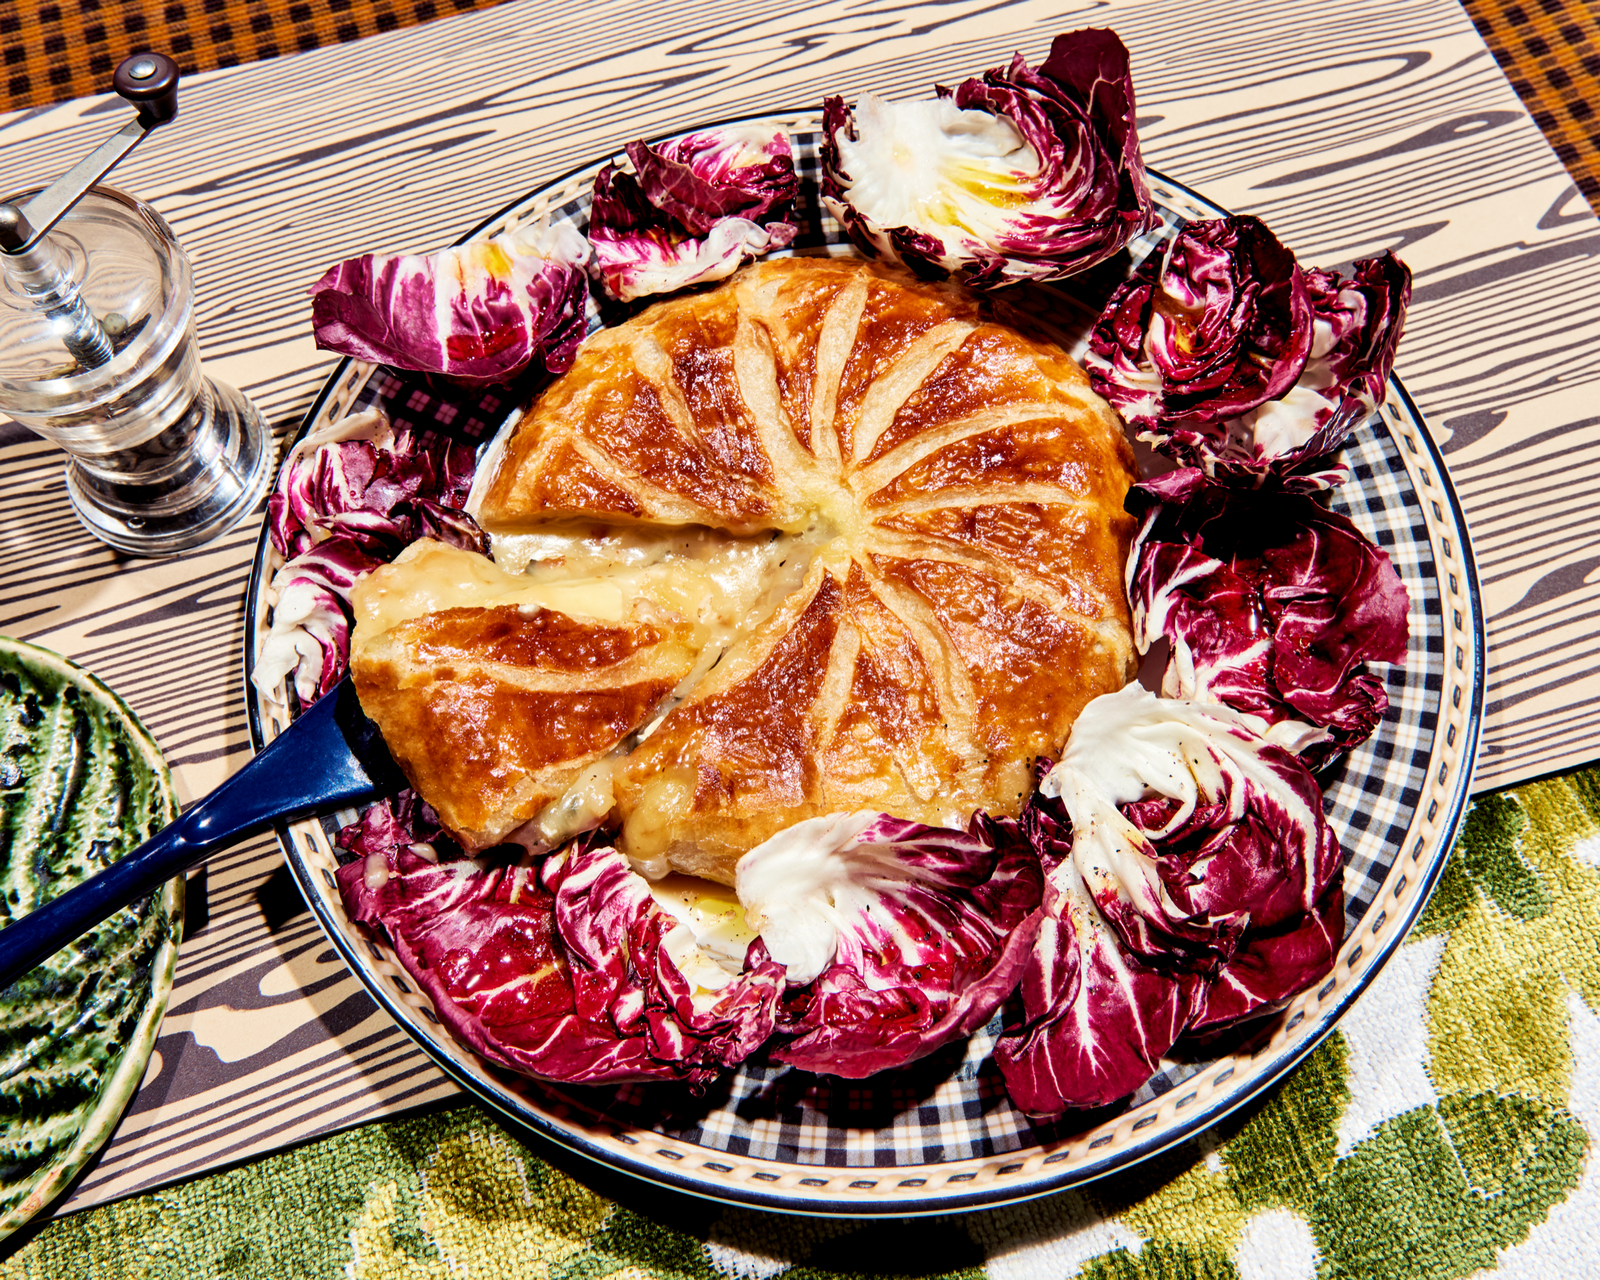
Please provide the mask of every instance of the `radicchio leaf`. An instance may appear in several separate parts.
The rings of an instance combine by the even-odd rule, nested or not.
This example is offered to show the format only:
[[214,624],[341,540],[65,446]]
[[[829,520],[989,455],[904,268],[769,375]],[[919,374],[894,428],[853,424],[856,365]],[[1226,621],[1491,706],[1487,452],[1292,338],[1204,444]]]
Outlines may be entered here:
[[1128,954],[1097,908],[1073,859],[1063,858],[1047,876],[1041,923],[1020,979],[1021,1022],[1007,1025],[992,1051],[1014,1105],[1036,1118],[1058,1115],[1067,1109],[1103,1106],[1128,1095],[1150,1078],[1185,1026],[1198,980],[1193,975],[1144,964]]
[[1156,697],[1136,684],[1093,700],[1079,716],[1062,757],[1040,784],[1044,797],[1059,797],[1072,830],[1071,854],[1096,904],[1134,954],[1149,961],[1211,969],[1232,956],[1246,927],[1273,929],[1311,911],[1343,864],[1339,845],[1323,814],[1320,788],[1300,759],[1258,734],[1260,723],[1222,707]]
[[1300,376],[1311,348],[1310,306],[1304,276],[1293,256],[1257,217],[1236,217],[1189,222],[1160,255],[1149,257],[1135,275],[1112,294],[1093,333],[1085,365],[1097,390],[1134,426],[1152,432],[1162,427],[1161,442],[1166,444],[1174,423],[1210,423],[1236,416],[1291,388]]
[[[382,411],[370,408],[308,433],[286,455],[268,505],[270,537],[276,549],[288,559],[300,554],[339,529],[353,526],[340,518],[356,513],[386,517],[411,500],[430,503],[456,514],[471,488],[476,457],[472,446],[453,442],[437,448],[407,428],[397,434]],[[434,518],[443,521],[449,518],[436,512]]]
[[525,1073],[574,1082],[683,1078],[683,1072],[652,1057],[646,1040],[618,1036],[608,1023],[595,1023],[577,1015],[569,967],[555,933],[553,898],[539,883],[537,869],[529,864],[496,865],[475,859],[438,863],[416,849],[402,846],[341,866],[337,882],[350,919],[384,931],[405,968],[427,992],[442,1023],[458,1039],[490,1061]]
[[1015,986],[1038,922],[1041,874],[1037,855],[1013,824],[977,817],[965,834],[865,811],[802,821],[744,855],[737,867],[738,892],[748,919],[795,986],[784,1003],[778,1030],[791,1039],[773,1051],[773,1058],[807,1070],[856,1079],[904,1065],[984,1025]]
[[1208,438],[1193,446],[1212,472],[1257,478],[1268,470],[1286,473],[1292,468],[1307,478],[1307,487],[1332,487],[1304,463],[1325,456],[1341,447],[1351,430],[1383,404],[1411,292],[1411,271],[1390,251],[1381,257],[1356,262],[1349,280],[1335,272],[1310,269],[1304,272],[1314,325],[1312,346],[1305,368],[1293,388],[1245,413],[1221,441]]
[[1270,475],[1304,488],[1326,487],[1342,478],[1343,470],[1315,462],[1338,449],[1351,429],[1382,404],[1410,293],[1410,272],[1392,253],[1359,262],[1348,280],[1333,272],[1304,269],[1261,221],[1251,216],[1189,222],[1167,247],[1113,293],[1093,331],[1084,364],[1095,387],[1147,441],[1185,465],[1199,466],[1210,476],[1257,485]]
[[1112,256],[1156,221],[1135,129],[1135,106],[1128,52],[1113,31],[1088,29],[1057,36],[1045,61],[1036,71],[1018,54],[1008,68],[995,69],[931,100],[891,103],[866,94],[852,112],[838,96],[826,99],[822,153],[824,202],[865,255],[895,257],[925,279],[960,274],[974,287],[1059,279],[1087,269]]
[[474,450],[460,443],[432,447],[408,429],[395,433],[383,412],[372,408],[305,436],[285,458],[268,505],[268,529],[273,546],[287,558],[270,583],[276,595],[271,626],[252,672],[252,681],[264,697],[277,700],[281,682],[292,673],[298,699],[307,704],[335,685],[349,664],[350,592],[356,581],[419,538],[428,537],[484,552],[488,543],[474,520],[459,508],[471,488]]
[[1213,1032],[1281,1006],[1292,996],[1314,984],[1332,970],[1344,931],[1344,896],[1338,877],[1331,881],[1314,911],[1272,931],[1251,931],[1229,962],[1198,993],[1186,1031],[1197,1034]]
[[[272,624],[252,667],[252,681],[264,696],[277,699],[281,683],[292,674],[296,697],[306,706],[334,686],[349,663],[350,621],[344,606],[346,597],[328,586],[325,575],[316,571],[327,565],[332,557],[315,550],[296,562],[292,572],[287,565],[274,576],[271,586],[276,595]],[[352,558],[339,563],[339,569],[366,571],[376,563]]]
[[1142,521],[1125,571],[1137,646],[1143,653],[1163,635],[1172,643],[1162,689],[1167,696],[1228,705],[1282,727],[1275,739],[1301,722],[1322,732],[1300,735],[1299,752],[1313,767],[1367,739],[1389,705],[1383,683],[1364,664],[1402,661],[1407,650],[1409,596],[1388,558],[1347,520],[1302,493],[1238,490],[1211,482],[1191,467],[1149,480],[1129,491],[1127,509]]
[[569,369],[586,329],[588,245],[570,227],[536,225],[426,255],[364,256],[333,266],[311,289],[315,341],[319,348],[474,385],[506,382],[534,362],[555,374]]
[[482,859],[441,860],[431,845],[406,842],[409,822],[382,803],[340,839],[363,856],[339,869],[338,886],[350,918],[386,933],[405,967],[427,992],[444,1026],[486,1059],[528,1074],[573,1084],[672,1079],[700,1085],[756,1048],[771,1030],[783,971],[754,946],[748,971],[712,994],[693,987],[673,961],[671,933],[682,926],[654,906],[642,881],[613,849],[581,848],[545,859],[542,871],[529,857],[511,865]]
[[1275,1006],[1329,971],[1342,932],[1341,854],[1314,780],[1295,757],[1259,736],[1256,721],[1225,709],[1156,698],[1136,685],[1092,701],[1080,716],[1061,761],[1048,772],[1023,824],[1048,867],[1044,923],[1021,982],[1021,1018],[1009,1023],[994,1052],[1015,1103],[1034,1116],[1109,1103],[1139,1087],[1185,1029],[1210,1031]]
[[625,148],[633,172],[607,164],[596,177],[588,230],[595,274],[611,296],[623,302],[725,278],[746,261],[791,244],[799,228],[787,220],[798,187],[788,133],[770,126],[746,125],[703,131],[653,146],[637,140]]
[[656,1060],[681,1065],[695,1079],[708,1079],[721,1067],[734,1065],[759,1048],[772,1032],[784,983],[784,968],[769,957],[759,939],[749,947],[744,972],[733,976],[713,962],[688,965],[697,948],[691,929],[658,906],[648,884],[614,848],[599,848],[548,858],[542,880],[554,894],[558,930],[571,962],[576,1011],[589,1022],[608,1022],[620,1036],[644,1038]]
[[379,863],[394,847],[424,844],[431,846],[426,855],[436,861],[438,851],[430,849],[435,841],[450,841],[443,833],[437,814],[413,789],[406,787],[396,794],[365,808],[356,822],[338,832],[336,842],[339,847],[362,856],[378,855]]

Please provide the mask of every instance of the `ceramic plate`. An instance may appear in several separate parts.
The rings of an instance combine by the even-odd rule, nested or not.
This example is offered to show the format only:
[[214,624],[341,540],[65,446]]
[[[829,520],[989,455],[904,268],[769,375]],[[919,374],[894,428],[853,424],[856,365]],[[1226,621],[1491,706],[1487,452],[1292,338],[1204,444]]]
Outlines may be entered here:
[[[333,881],[339,858],[330,836],[355,815],[292,825],[283,837],[291,868],[326,931],[374,995],[444,1070],[490,1105],[543,1135],[623,1171],[718,1200],[793,1212],[859,1215],[932,1213],[1026,1199],[1123,1168],[1197,1132],[1268,1087],[1321,1040],[1372,978],[1419,912],[1440,870],[1465,805],[1477,742],[1483,685],[1483,624],[1463,519],[1437,450],[1405,390],[1394,380],[1385,408],[1353,435],[1346,451],[1354,475],[1333,502],[1389,554],[1411,594],[1410,647],[1405,663],[1383,670],[1391,706],[1377,733],[1326,777],[1326,804],[1347,855],[1347,936],[1333,974],[1239,1042],[1162,1064],[1163,1070],[1122,1107],[1037,1124],[1011,1107],[989,1055],[992,1027],[905,1070],[861,1082],[815,1077],[753,1058],[696,1099],[680,1086],[562,1087],[512,1076],[489,1066],[452,1040],[385,944],[348,922]],[[305,423],[316,428],[376,403],[395,423],[485,443],[520,414],[503,392],[453,390],[351,360],[335,372]],[[802,179],[800,253],[853,253],[816,196],[818,116],[786,118]],[[584,229],[596,163],[532,194],[470,233],[487,236],[544,216]],[[1124,259],[1040,300],[1067,341],[1080,340],[1106,296],[1131,265]],[[1187,220],[1224,212],[1179,184],[1151,175],[1163,225],[1132,246],[1136,264]],[[262,531],[250,594],[250,624],[257,652],[271,617],[271,577],[281,562]],[[257,748],[286,727],[288,698],[264,699],[248,695]]]
[[[0,993],[0,1238],[7,1236],[53,1201],[106,1142],[143,1076],[171,990],[182,922],[183,880],[170,880],[159,893],[116,914]],[[12,915],[22,915],[130,852],[179,814],[170,775],[157,744],[119,697],[96,678],[49,650],[0,637],[0,850],[4,850],[5,899]]]

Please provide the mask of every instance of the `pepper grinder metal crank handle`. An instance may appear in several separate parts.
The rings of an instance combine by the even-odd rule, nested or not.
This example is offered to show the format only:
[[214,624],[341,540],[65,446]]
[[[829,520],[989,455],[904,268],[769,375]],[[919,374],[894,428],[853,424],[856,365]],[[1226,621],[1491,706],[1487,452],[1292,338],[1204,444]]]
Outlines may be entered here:
[[157,53],[137,53],[120,64],[113,76],[114,90],[136,108],[138,115],[22,206],[0,202],[0,249],[11,261],[11,269],[49,317],[64,326],[64,345],[85,368],[100,367],[115,354],[111,338],[40,243],[58,221],[152,130],[176,118],[179,68],[171,58]]
[[0,203],[0,250],[15,256],[30,250],[89,189],[111,171],[150,131],[176,118],[179,68],[171,58],[158,53],[138,53],[122,62],[113,75],[114,90],[134,106],[139,114],[21,207]]

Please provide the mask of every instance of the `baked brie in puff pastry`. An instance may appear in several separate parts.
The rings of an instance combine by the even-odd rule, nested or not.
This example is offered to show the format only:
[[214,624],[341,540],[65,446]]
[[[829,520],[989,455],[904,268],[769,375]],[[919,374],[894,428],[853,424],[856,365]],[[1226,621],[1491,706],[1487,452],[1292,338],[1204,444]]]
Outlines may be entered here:
[[[926,823],[964,826],[975,809],[1014,816],[1031,794],[1034,759],[1057,754],[1083,705],[1124,685],[1136,667],[1122,573],[1134,525],[1122,505],[1136,472],[1122,426],[1064,350],[963,289],[856,259],[793,259],[756,263],[717,288],[663,302],[586,340],[572,369],[550,386],[518,424],[478,495],[475,513],[508,567],[502,602],[446,606],[405,585],[429,555],[375,572],[361,590],[411,592],[409,604],[358,624],[352,660],[359,694],[419,791],[470,849],[529,824],[540,839],[563,835],[562,814],[621,823],[619,846],[646,870],[675,870],[732,884],[740,855],[803,818],[867,808]],[[555,595],[615,586],[607,605]]]

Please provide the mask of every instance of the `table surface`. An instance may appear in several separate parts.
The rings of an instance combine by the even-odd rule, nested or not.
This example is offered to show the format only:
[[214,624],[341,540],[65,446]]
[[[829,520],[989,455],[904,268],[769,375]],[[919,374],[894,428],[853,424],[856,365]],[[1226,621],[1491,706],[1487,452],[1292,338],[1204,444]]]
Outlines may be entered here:
[[[270,0],[203,0],[202,4],[147,0],[122,0],[122,13],[108,14],[99,0],[0,0],[0,36],[8,37],[4,79],[0,81],[0,111],[41,106],[102,91],[117,60],[140,47],[163,49],[177,59],[184,75],[344,43],[438,17],[491,6],[501,0]],[[1465,0],[1464,7],[1547,139],[1590,201],[1600,207],[1600,121],[1593,104],[1600,99],[1600,8],[1583,0]]]
[[[1600,756],[1600,666],[1591,659],[1600,483],[1600,225],[1455,0],[1321,4],[1305,0],[1202,0],[1179,11],[1153,0],[1131,0],[1111,16],[1133,54],[1147,159],[1228,208],[1262,214],[1305,261],[1330,266],[1395,247],[1417,273],[1413,309],[1397,369],[1441,440],[1472,525],[1489,625],[1490,689],[1478,785],[1499,786]],[[1024,53],[1037,60],[1056,31],[1107,20],[1100,5],[957,0],[935,6],[735,0],[708,13],[686,7],[641,28],[623,0],[516,2],[348,44],[199,75],[186,84],[183,115],[118,169],[117,182],[155,204],[177,229],[195,262],[201,344],[209,372],[253,395],[281,438],[293,430],[333,361],[312,349],[304,289],[329,263],[369,250],[422,250],[445,243],[527,190],[639,137],[710,119],[815,107],[827,91],[909,96]],[[455,1092],[361,991],[300,905],[272,840],[255,840],[210,865],[151,1074],[110,1149],[68,1207],[116,1196]],[[201,796],[249,756],[241,687],[244,588],[257,527],[244,526],[209,547],[163,563],[122,560],[81,532],[67,505],[58,454],[25,432],[0,425],[0,630],[72,655],[119,689],[164,744],[185,797]],[[89,97],[1,118],[0,188],[11,189],[60,171],[122,118],[118,100]]]

